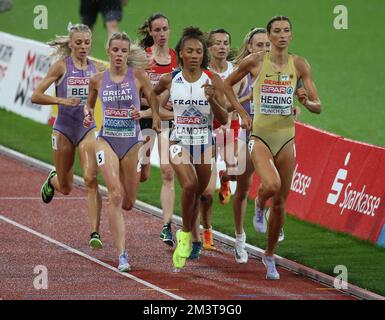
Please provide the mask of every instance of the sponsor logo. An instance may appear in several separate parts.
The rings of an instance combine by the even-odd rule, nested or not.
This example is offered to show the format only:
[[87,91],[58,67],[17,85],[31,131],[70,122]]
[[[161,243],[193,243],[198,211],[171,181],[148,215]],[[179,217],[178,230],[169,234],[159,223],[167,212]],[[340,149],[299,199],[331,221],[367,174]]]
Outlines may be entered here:
[[286,94],[287,88],[284,86],[270,86],[262,85],[262,92],[265,93],[283,94]]
[[269,78],[274,76],[274,74],[269,74],[271,75],[267,74],[266,73],[266,77]]
[[306,196],[306,192],[309,187],[310,187],[312,178],[298,171],[298,165],[297,163],[294,171],[290,189],[295,192],[301,194],[301,195]]
[[40,110],[42,106],[35,105],[31,103],[30,98],[32,94],[48,71],[51,64],[51,59],[44,55],[39,55],[30,51],[29,51],[26,58],[23,68],[22,74],[22,78],[18,85],[14,101],[15,104],[19,102],[23,105],[26,105],[34,109]]
[[69,77],[67,80],[67,85],[80,86],[88,85],[89,83],[89,78],[73,77]]
[[105,112],[105,116],[122,118],[126,118],[129,117],[130,113],[128,109],[106,109]]
[[279,81],[289,81],[289,75],[281,75],[279,79],[281,80]]
[[174,82],[182,84],[184,83],[182,77],[180,77]]
[[277,81],[273,80],[265,79],[263,83],[269,85],[280,85],[280,86],[284,85],[289,86],[291,85],[291,81]]
[[201,123],[202,118],[200,117],[194,117],[178,116],[177,119],[177,124],[184,125],[199,125],[203,123]]
[[[357,190],[353,188],[353,183],[347,181],[348,174],[348,170],[346,168],[348,165],[351,157],[351,153],[349,152],[346,157],[344,163],[344,168],[340,168],[337,173],[331,187],[331,191],[328,195],[326,202],[332,205],[336,205],[339,200],[342,193],[344,191],[343,195],[344,199],[338,204],[341,209],[340,214],[342,215],[345,209],[354,212],[374,217],[375,215],[375,210],[380,206],[381,198],[379,197],[365,192],[367,186],[365,185],[362,186],[361,190]],[[346,181],[347,183],[345,189],[344,188]]]

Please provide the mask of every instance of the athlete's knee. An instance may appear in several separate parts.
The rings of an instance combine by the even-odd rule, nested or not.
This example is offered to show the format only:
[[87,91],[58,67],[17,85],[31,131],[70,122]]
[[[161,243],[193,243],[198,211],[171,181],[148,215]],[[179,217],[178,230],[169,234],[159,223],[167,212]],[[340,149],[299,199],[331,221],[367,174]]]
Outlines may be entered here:
[[198,184],[196,180],[193,180],[186,182],[183,187],[184,190],[187,194],[194,195],[197,193],[198,188]]
[[95,174],[87,174],[83,176],[85,185],[88,189],[97,189],[98,185],[98,183],[97,178]]
[[162,168],[162,179],[164,183],[172,183],[174,180],[174,172],[171,166],[166,166]]
[[142,169],[140,177],[140,182],[144,182],[148,180],[150,175],[150,174],[149,170],[144,170]]
[[200,196],[200,200],[206,205],[211,205],[213,202],[213,195],[211,194],[205,193]]
[[116,206],[120,206],[122,204],[123,198],[121,192],[121,190],[117,188],[111,191],[109,191],[109,201],[112,205]]
[[263,189],[265,193],[269,194],[270,196],[274,196],[278,194],[280,192],[281,188],[281,184],[279,180],[273,180],[271,181],[265,182],[263,185]]

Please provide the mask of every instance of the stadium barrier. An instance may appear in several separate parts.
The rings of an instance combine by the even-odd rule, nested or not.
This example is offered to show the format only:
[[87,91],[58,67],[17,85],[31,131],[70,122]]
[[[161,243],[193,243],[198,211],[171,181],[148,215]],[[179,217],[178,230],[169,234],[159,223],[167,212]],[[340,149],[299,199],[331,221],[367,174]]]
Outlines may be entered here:
[[[385,246],[385,205],[383,201],[385,194],[384,182],[385,178],[385,149],[371,145],[343,138],[301,123],[296,123],[296,164],[286,208],[290,214],[300,219],[320,225],[329,229],[350,234],[361,239],[366,240],[381,246]],[[258,176],[254,176],[253,183],[249,197],[255,199],[259,182]]]
[[[31,102],[31,97],[34,90],[46,74],[52,62],[50,57],[51,49],[46,45],[39,42],[19,37],[2,32],[0,32],[0,107],[4,108],[20,115],[41,123],[47,123],[51,115],[51,107],[36,105]],[[47,94],[54,95],[54,87],[53,85],[47,90]]]

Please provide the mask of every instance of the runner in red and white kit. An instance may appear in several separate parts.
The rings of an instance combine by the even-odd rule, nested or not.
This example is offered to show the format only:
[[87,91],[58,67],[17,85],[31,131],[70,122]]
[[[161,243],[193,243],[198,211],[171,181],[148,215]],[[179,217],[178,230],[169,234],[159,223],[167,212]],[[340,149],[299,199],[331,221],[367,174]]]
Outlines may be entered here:
[[[151,60],[151,68],[147,71],[153,87],[157,84],[160,78],[163,74],[170,73],[177,67],[177,59],[175,51],[168,46],[169,34],[170,31],[168,18],[163,13],[153,13],[147,20],[139,30],[138,34],[144,38],[140,42],[141,46],[145,49]],[[162,180],[162,185],[160,194],[160,198],[163,214],[163,227],[159,238],[168,245],[173,246],[174,241],[171,229],[171,221],[174,209],[175,198],[174,179],[174,171],[168,160],[168,152],[161,152],[161,145],[168,145],[168,130],[162,130],[162,133],[158,134],[158,147],[160,158],[160,165]],[[171,127],[173,117],[172,106],[169,100],[169,91],[162,93],[160,100],[160,115],[162,119],[169,122],[163,124],[167,129]],[[152,129],[152,115],[146,99],[142,98],[141,104],[142,109],[141,130]],[[146,150],[146,161],[142,162],[141,182],[145,181],[149,178],[150,172],[150,155],[152,147],[150,137],[148,137]],[[162,159],[162,154],[166,155],[167,159]],[[146,131],[142,133],[146,136]]]
[[[209,65],[209,69],[217,74],[223,81],[234,69],[233,63],[227,61],[230,50],[231,36],[225,29],[217,29],[210,32],[209,37],[209,49],[211,57]],[[211,223],[211,218],[213,201],[213,197],[216,189],[217,173],[216,163],[214,165],[209,184],[201,198],[201,214],[203,229],[203,248],[207,250],[215,250],[213,239]],[[235,151],[237,147],[238,131],[240,127],[237,112],[229,113],[229,120],[227,126],[222,126],[218,121],[214,120],[214,125],[216,145],[217,154],[220,153],[222,159],[227,160],[225,156],[225,146],[232,147]],[[220,203],[228,203],[230,196],[229,182],[226,183],[227,189],[225,196]],[[194,242],[199,241],[199,222],[198,220],[193,237]],[[192,259],[199,257],[199,250],[193,250]],[[234,134],[230,133],[228,129],[232,129]]]

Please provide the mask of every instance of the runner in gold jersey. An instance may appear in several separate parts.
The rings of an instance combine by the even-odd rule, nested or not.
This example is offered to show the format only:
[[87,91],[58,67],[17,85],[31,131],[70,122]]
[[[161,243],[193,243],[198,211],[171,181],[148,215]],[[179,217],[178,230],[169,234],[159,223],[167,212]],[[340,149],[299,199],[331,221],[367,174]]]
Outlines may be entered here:
[[[249,151],[257,174],[260,178],[261,183],[258,192],[257,208],[254,218],[254,226],[257,230],[267,210],[271,211],[268,226],[268,242],[263,261],[267,269],[266,279],[276,280],[280,278],[275,266],[274,252],[284,220],[286,199],[288,195],[295,165],[293,98],[295,93],[301,104],[314,113],[321,113],[321,105],[314,82],[313,82],[309,63],[302,57],[288,53],[288,46],[292,39],[292,25],[288,17],[278,16],[271,19],[267,26],[268,36],[272,45],[270,53],[255,53],[248,56],[241,62],[239,66],[225,81],[225,92],[230,102],[242,118],[242,127],[248,130],[252,128],[252,134],[249,144]],[[254,114],[253,122],[248,114],[238,101],[231,87],[245,77],[249,72],[256,80],[253,86]],[[267,199],[271,199],[271,206],[268,210],[266,206]],[[303,85],[296,89],[298,80],[303,80]]]

